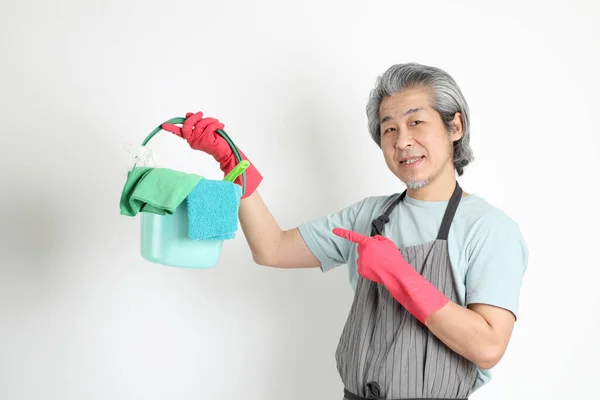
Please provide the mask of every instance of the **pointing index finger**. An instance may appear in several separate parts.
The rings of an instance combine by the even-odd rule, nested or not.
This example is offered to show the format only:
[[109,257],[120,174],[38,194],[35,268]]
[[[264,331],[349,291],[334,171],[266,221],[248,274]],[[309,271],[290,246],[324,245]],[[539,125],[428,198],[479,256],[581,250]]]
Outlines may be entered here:
[[332,232],[336,235],[343,238],[356,243],[360,243],[365,240],[369,238],[368,236],[365,236],[356,232],[340,228],[334,228]]

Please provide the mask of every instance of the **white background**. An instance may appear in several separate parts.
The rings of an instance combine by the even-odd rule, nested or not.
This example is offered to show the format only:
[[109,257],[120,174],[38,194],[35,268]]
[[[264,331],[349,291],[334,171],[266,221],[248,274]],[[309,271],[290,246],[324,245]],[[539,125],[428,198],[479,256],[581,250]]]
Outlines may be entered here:
[[[284,229],[339,209],[365,196],[394,193],[403,189],[387,169],[366,128],[365,103],[377,76],[394,63],[414,61],[444,68],[456,78],[472,109],[472,143],[477,162],[468,167],[460,185],[502,208],[520,224],[531,250],[530,262],[523,288],[520,315],[506,358],[494,369],[494,380],[471,397],[478,400],[591,398],[598,395],[597,375],[600,292],[598,288],[598,192],[600,177],[598,118],[600,13],[597,1],[430,2],[313,0],[295,1],[43,1],[5,0],[1,5],[0,144],[0,400],[209,399],[341,399],[342,387],[335,368],[334,351],[353,296],[344,266],[332,272],[274,270],[254,265],[242,233],[225,245],[219,266],[210,270],[187,270],[150,264],[139,255],[139,219],[120,216],[118,203],[127,167],[123,144],[140,143],[152,129],[167,119],[200,110],[224,122],[226,130],[266,178],[259,191]],[[159,165],[218,178],[221,174],[211,157],[189,149],[185,142],[163,131],[151,142]]]

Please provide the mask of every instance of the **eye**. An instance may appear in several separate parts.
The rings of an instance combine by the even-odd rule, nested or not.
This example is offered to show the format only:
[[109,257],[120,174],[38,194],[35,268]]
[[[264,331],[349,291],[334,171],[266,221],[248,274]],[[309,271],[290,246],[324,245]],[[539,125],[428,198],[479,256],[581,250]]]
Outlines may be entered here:
[[391,127],[390,127],[386,129],[385,128],[384,133],[387,133],[393,131],[391,130],[395,130],[395,128]]
[[415,120],[412,124],[411,122],[411,126],[415,126],[420,124],[422,121],[418,120]]

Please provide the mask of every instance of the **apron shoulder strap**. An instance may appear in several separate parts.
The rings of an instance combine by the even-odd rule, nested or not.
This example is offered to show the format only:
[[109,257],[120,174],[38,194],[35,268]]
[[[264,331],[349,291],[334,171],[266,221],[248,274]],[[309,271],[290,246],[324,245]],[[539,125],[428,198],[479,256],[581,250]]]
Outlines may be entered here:
[[439,230],[437,240],[447,240],[448,238],[450,227],[452,223],[454,216],[460,202],[462,195],[463,191],[458,182],[456,182],[455,189],[450,199],[448,204]]
[[394,208],[399,204],[399,202],[403,200],[406,195],[406,189],[403,193],[399,194],[395,194],[389,197],[391,198],[395,197],[381,215],[372,221],[371,226],[372,227],[370,236],[380,235],[384,234],[383,233],[383,228],[386,223],[389,222],[389,216]]

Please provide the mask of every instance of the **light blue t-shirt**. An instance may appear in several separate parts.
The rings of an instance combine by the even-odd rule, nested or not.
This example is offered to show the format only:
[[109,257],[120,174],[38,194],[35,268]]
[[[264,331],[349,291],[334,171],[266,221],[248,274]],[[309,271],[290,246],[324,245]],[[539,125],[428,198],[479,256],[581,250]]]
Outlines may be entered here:
[[[501,210],[475,194],[469,194],[461,199],[448,234],[448,250],[461,305],[466,306],[472,303],[484,303],[507,309],[517,317],[521,285],[528,261],[528,248],[517,223]],[[392,200],[393,196],[368,197],[337,212],[300,225],[299,230],[308,247],[321,264],[321,268],[324,272],[341,265],[347,265],[351,287],[355,291],[357,281],[356,244],[332,234],[332,230],[337,227],[355,231],[368,236],[371,232],[371,222],[383,213]],[[436,239],[448,201],[422,201],[407,196],[392,211],[389,222],[385,223],[384,234],[400,248],[422,244]],[[478,376],[473,391],[491,380],[491,371],[478,369]]]

